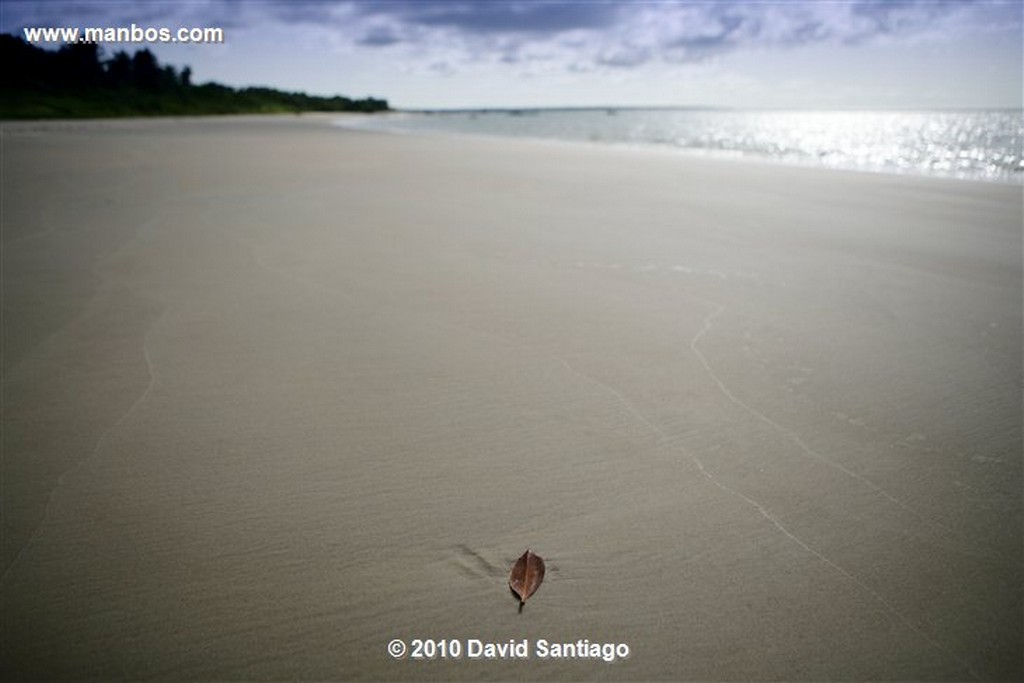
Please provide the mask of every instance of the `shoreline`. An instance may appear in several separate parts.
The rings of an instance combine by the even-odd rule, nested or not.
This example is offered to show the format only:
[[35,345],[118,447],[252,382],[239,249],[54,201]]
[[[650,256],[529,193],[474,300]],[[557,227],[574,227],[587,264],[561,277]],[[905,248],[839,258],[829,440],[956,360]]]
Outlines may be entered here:
[[287,123],[304,122],[308,124],[323,125],[353,132],[388,135],[463,138],[497,142],[520,142],[533,145],[546,145],[615,150],[622,152],[670,156],[696,162],[709,161],[715,163],[748,163],[757,165],[814,171],[828,171],[886,177],[979,183],[1024,189],[1024,173],[1016,180],[1012,179],[965,177],[924,173],[911,170],[903,172],[887,169],[828,166],[807,162],[763,157],[715,150],[689,149],[654,143],[635,143],[506,135],[486,133],[365,127],[350,123],[368,120],[372,117],[385,118],[393,114],[420,114],[416,112],[396,112],[371,114],[330,112],[304,112],[292,114],[242,114],[134,117],[91,119],[66,119],[0,120],[0,128],[7,126],[13,129],[45,130],[73,130],[77,124],[102,129],[123,124],[128,127],[143,127],[147,124],[172,123],[246,123],[263,122]]
[[[417,129],[405,129],[398,127],[366,127],[338,122],[337,126],[345,129],[400,135],[415,135],[465,137],[486,140],[518,140],[529,143],[548,142],[559,144],[577,144],[618,149],[630,151],[659,153],[683,156],[689,159],[736,162],[745,162],[804,169],[839,171],[901,177],[916,177],[945,180],[963,180],[973,182],[990,183],[1015,187],[1024,187],[1024,171],[1015,178],[988,178],[929,173],[913,170],[901,171],[885,168],[829,166],[810,161],[778,159],[739,152],[681,147],[663,143],[647,142],[627,142],[560,138],[537,136],[443,130]],[[377,115],[382,118],[397,115],[424,116],[428,113],[395,111],[387,114]],[[697,111],[720,111],[712,110],[697,109]],[[550,111],[571,111],[554,109]]]

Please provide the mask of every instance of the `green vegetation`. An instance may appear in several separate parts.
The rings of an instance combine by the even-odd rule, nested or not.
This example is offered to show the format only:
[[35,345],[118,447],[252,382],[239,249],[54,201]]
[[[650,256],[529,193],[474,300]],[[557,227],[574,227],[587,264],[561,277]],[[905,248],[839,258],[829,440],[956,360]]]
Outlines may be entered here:
[[0,33],[0,60],[5,66],[0,72],[0,119],[79,118],[160,115],[195,115],[249,113],[294,113],[310,111],[357,112],[369,113],[389,110],[386,100],[371,98],[356,100],[341,96],[321,97],[264,88],[237,89],[215,83],[191,84],[191,68],[186,67],[179,71],[172,66],[159,64],[155,56],[146,48],[130,56],[122,50],[103,60],[96,44],[68,44],[53,52],[33,46],[16,36]]

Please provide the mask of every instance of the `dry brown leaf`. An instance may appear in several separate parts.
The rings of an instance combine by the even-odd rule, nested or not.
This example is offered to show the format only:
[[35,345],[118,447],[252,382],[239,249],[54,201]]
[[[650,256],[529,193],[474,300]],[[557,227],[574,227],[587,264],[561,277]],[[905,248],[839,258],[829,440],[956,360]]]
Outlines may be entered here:
[[527,599],[533,595],[539,587],[543,580],[545,572],[545,565],[542,558],[528,549],[517,561],[510,572],[509,585],[512,590],[520,599],[520,611]]

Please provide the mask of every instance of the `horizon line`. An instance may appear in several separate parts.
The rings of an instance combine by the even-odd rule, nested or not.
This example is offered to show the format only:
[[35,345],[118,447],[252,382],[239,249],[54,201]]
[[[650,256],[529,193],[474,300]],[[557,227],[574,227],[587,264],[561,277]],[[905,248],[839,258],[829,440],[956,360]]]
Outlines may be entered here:
[[561,111],[656,111],[660,110],[691,111],[781,112],[789,111],[810,112],[814,111],[827,112],[880,112],[972,112],[995,111],[1024,111],[1024,106],[1010,106],[900,107],[891,106],[871,107],[867,106],[803,107],[758,107],[707,105],[623,105],[606,104],[602,105],[547,105],[469,106],[447,107],[410,107],[392,106],[391,111],[397,113],[489,113]]

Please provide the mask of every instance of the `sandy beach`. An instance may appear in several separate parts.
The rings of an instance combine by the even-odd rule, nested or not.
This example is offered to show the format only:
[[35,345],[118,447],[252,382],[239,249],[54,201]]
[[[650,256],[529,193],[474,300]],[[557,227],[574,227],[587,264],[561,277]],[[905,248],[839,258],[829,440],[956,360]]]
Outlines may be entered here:
[[[3,248],[2,668],[4,680],[454,680],[925,681],[1019,680],[1023,675],[1024,554],[1022,550],[1022,189],[1013,185],[797,168],[578,144],[368,133],[332,126],[330,116],[3,124],[2,244]],[[530,643],[527,658],[391,658],[392,639]],[[505,581],[512,563],[528,547],[547,560],[547,578],[520,614]],[[628,644],[625,660],[538,657],[540,641]]]

